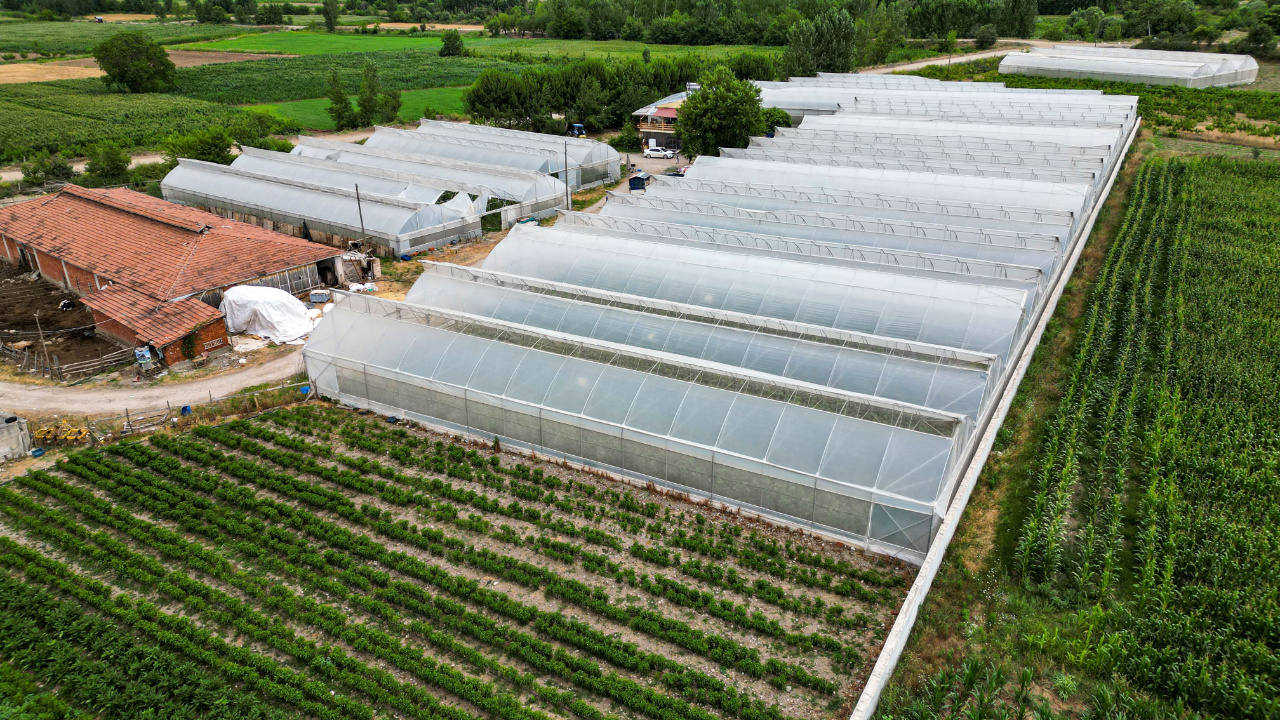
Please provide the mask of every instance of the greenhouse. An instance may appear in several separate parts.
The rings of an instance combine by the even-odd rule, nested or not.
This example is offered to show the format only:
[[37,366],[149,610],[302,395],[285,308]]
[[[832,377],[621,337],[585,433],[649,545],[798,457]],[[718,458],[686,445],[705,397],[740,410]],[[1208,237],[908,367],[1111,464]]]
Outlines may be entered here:
[[904,405],[877,404],[876,397],[975,418],[982,407],[992,376],[988,368],[926,361],[763,332],[754,327],[738,328],[602,305],[556,295],[531,293],[508,287],[475,281],[475,277],[456,276],[438,264],[429,264],[404,300],[408,303],[461,312],[572,335],[733,366],[865,396],[865,402],[893,412],[916,412]]
[[503,227],[508,227],[523,216],[543,217],[554,215],[556,208],[566,205],[567,190],[563,182],[546,174],[447,158],[376,149],[350,143],[323,140],[300,136],[292,154],[296,157],[326,160],[354,167],[379,168],[413,176],[453,192],[466,193],[474,197],[494,197],[514,204],[501,209]]
[[1029,293],[1013,288],[977,285],[749,255],[570,231],[572,226],[546,228],[524,225],[516,227],[479,266],[484,269],[605,290],[894,338],[1004,356],[1022,325]]
[[424,204],[435,204],[444,193],[444,189],[430,184],[430,179],[398,172],[365,166],[353,165],[248,147],[244,147],[230,166],[236,169],[276,177],[287,178],[335,187],[359,188],[362,193],[387,196]]
[[[365,147],[405,153],[443,157],[462,161],[509,167],[514,169],[532,171],[563,178],[567,160],[562,150],[546,149],[511,139],[483,139],[453,135],[435,135],[414,131],[393,129],[379,126],[364,143]],[[582,187],[583,170],[570,160],[568,164],[569,185],[575,190]],[[595,178],[591,182],[598,182],[597,170],[593,169],[587,174]]]
[[[981,464],[1041,330],[1048,307],[1055,302],[1137,126],[1136,98],[1084,92],[1026,92],[905,78],[826,76],[792,83],[759,83],[764,94],[829,101],[822,113],[742,149],[698,158],[682,177],[655,176],[643,193],[609,192],[599,213],[562,211],[555,226],[518,225],[475,267],[429,262],[403,303],[345,294],[304,351],[310,377],[320,393],[356,405],[608,472],[619,480],[668,488],[909,560],[922,560],[962,478]],[[462,129],[426,123],[438,136],[460,141],[516,140],[506,130]],[[405,152],[365,147],[359,154]]]
[[1057,253],[1047,252],[1031,255],[1032,251],[1015,249],[1017,259],[1045,259],[1045,266],[1016,264],[972,257],[985,246],[967,245],[956,251],[956,245],[947,246],[943,241],[936,241],[936,248],[947,253],[931,253],[878,246],[876,240],[891,245],[895,235],[879,236],[869,233],[870,238],[860,244],[858,234],[846,233],[848,242],[828,241],[690,224],[678,221],[697,219],[682,215],[660,219],[646,219],[610,214],[568,212],[561,215],[561,225],[592,228],[592,232],[696,246],[704,244],[713,249],[763,255],[880,270],[888,272],[969,282],[1020,287],[1032,292],[1042,290],[1046,279],[1045,269],[1053,266]]
[[380,253],[396,255],[445,244],[456,238],[472,237],[481,234],[479,211],[464,193],[447,203],[420,202],[370,193],[357,196],[354,189],[265,174],[196,160],[180,159],[178,164],[160,183],[165,199],[345,249],[351,241],[369,242]]
[[889,552],[922,554],[928,545],[936,515],[949,494],[948,481],[972,423],[960,415],[921,408],[902,408],[904,426],[860,418],[868,409],[859,395],[686,357],[640,350],[493,319],[344,293],[305,345],[307,371],[318,392],[348,403],[448,427],[502,437],[504,442],[532,447],[704,497],[726,499],[765,515],[800,520],[846,533]]
[[720,156],[724,158],[757,160],[770,162],[880,169],[897,169],[923,173],[933,173],[1021,179],[1060,183],[1096,184],[1101,175],[1097,171],[1074,170],[1040,166],[1030,163],[1004,164],[945,159],[941,157],[908,157],[877,154],[846,154],[807,152],[769,148],[720,148]]
[[1141,83],[1153,85],[1173,85],[1190,88],[1220,87],[1248,83],[1256,80],[1258,65],[1250,57],[1248,61],[1241,60],[1242,56],[1208,53],[1150,51],[1110,48],[1086,51],[1056,46],[1052,48],[1034,48],[1032,52],[1008,54],[1000,63],[999,73],[1062,78]]
[[909,251],[1049,269],[1053,267],[1066,245],[1062,235],[1012,231],[956,222],[913,222],[881,217],[800,209],[754,210],[712,200],[686,198],[680,193],[667,194],[619,195],[609,199],[599,216],[646,221],[663,221],[709,229],[746,232],[817,242]]
[[608,144],[585,138],[566,137],[466,123],[446,122],[422,119],[418,131],[430,137],[453,137],[514,144],[524,147],[534,147],[544,150],[566,154],[571,171],[576,168],[580,176],[576,188],[585,188],[608,182],[615,182],[621,178],[621,159],[619,153]]

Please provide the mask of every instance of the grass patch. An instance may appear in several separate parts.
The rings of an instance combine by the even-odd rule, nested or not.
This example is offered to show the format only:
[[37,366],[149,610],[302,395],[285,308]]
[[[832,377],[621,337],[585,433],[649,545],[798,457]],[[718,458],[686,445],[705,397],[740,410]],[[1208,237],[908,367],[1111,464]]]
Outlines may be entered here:
[[168,44],[213,40],[235,35],[258,34],[258,29],[235,26],[195,25],[168,23],[101,24],[90,22],[17,22],[13,23],[0,23],[0,52],[31,52],[88,53],[98,43],[120,32],[131,31],[141,32],[161,44]]
[[519,71],[518,67],[498,59],[439,57],[433,53],[418,51],[387,51],[259,60],[185,68],[178,70],[179,92],[194,98],[239,105],[265,103],[278,103],[326,96],[329,72],[336,69],[349,94],[357,92],[365,62],[372,62],[378,67],[381,84],[387,90],[412,90],[470,85],[483,70],[491,68],[507,71]]
[[[303,128],[317,130],[334,130],[335,126],[327,112],[329,101],[326,97],[289,102],[254,105],[251,109],[267,113],[282,120],[293,122]],[[410,90],[402,93],[402,107],[398,117],[405,122],[413,122],[422,117],[423,108],[429,106],[440,112],[461,114],[463,110],[461,99],[462,93],[466,90],[466,86]]]

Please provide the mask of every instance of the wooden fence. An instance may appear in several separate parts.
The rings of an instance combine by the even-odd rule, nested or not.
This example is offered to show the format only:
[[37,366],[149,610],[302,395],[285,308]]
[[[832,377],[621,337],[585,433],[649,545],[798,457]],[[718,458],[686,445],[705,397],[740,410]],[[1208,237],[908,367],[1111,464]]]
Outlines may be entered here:
[[34,373],[40,376],[63,382],[93,375],[112,367],[128,364],[134,360],[133,348],[123,348],[104,354],[98,358],[62,365],[57,354],[47,354],[31,348],[16,350],[0,345],[0,359],[7,359],[17,364],[20,371]]

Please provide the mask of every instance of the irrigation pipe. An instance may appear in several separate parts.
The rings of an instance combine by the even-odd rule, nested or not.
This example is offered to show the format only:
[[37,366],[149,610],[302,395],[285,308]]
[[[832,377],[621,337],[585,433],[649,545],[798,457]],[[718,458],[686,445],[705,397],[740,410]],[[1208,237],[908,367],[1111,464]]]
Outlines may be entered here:
[[1097,218],[1127,158],[1127,154],[1140,129],[1140,117],[1132,128],[1105,188],[1099,198],[1058,282],[1054,286],[1051,297],[1042,310],[1032,335],[1005,385],[997,410],[987,424],[977,450],[967,466],[962,482],[927,553],[915,580],[907,595],[849,720],[870,720],[904,650],[920,608],[935,578],[992,447],[1046,327],[1085,247]]

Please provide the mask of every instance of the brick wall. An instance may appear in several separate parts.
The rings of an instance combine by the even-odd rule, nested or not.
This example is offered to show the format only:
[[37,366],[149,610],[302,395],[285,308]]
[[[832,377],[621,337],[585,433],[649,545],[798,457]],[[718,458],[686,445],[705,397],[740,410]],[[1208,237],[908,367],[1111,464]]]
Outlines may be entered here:
[[14,264],[19,263],[20,256],[16,242],[4,235],[0,235],[0,255],[4,260]]
[[[195,352],[197,356],[203,352],[212,353],[230,347],[224,319],[220,318],[202,327],[195,332]],[[166,365],[173,365],[187,359],[181,351],[182,341],[180,340],[161,348],[160,353]]]
[[65,268],[69,289],[79,295],[86,295],[95,292],[99,289],[94,273],[64,261],[63,264]]
[[113,319],[97,310],[93,310],[92,313],[99,332],[103,332],[121,341],[129,346],[134,346],[138,345],[136,336],[133,331],[121,323]]

